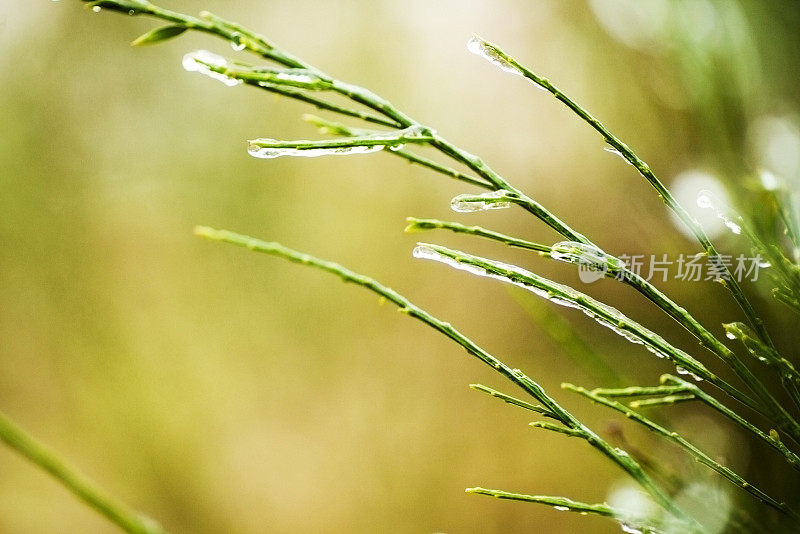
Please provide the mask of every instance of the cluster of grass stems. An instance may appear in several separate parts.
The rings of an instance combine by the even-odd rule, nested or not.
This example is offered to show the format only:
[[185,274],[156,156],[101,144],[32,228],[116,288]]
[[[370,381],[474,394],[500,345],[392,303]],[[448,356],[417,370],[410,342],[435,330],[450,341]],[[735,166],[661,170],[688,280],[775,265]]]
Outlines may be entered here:
[[[476,211],[513,206],[521,208],[557,232],[563,240],[552,245],[535,243],[487,229],[443,220],[408,218],[407,231],[417,232],[441,229],[488,239],[501,245],[529,250],[542,257],[587,267],[633,288],[689,332],[706,352],[720,359],[736,378],[732,382],[711,371],[698,357],[692,356],[616,309],[577,290],[521,268],[439,245],[419,243],[413,256],[438,261],[455,268],[518,286],[553,302],[578,309],[630,341],[675,364],[676,374],[664,374],[656,385],[590,389],[565,383],[562,388],[621,414],[678,447],[695,460],[775,511],[773,524],[791,530],[800,529],[800,516],[783,498],[753,484],[680,435],[647,416],[647,409],[699,402],[767,446],[776,459],[787,464],[789,474],[800,469],[800,376],[792,363],[779,352],[741,287],[720,260],[717,281],[727,288],[748,322],[723,325],[728,338],[740,342],[735,353],[688,311],[650,283],[493,170],[485,161],[457,146],[369,90],[332,77],[248,29],[204,11],[196,17],[172,11],[143,0],[100,0],[86,3],[88,8],[154,17],[168,23],[137,38],[133,45],[155,44],[190,30],[211,34],[230,42],[234,50],[249,52],[270,65],[250,63],[200,51],[185,55],[184,68],[208,75],[231,86],[245,85],[303,102],[327,112],[363,122],[369,128],[355,127],[307,114],[304,119],[331,137],[321,140],[252,139],[248,152],[261,158],[378,152],[398,157],[485,192],[460,195],[451,202],[455,211]],[[336,264],[280,245],[229,231],[200,226],[194,233],[213,241],[226,242],[318,269],[373,292],[397,306],[399,311],[433,328],[488,365],[521,391],[515,396],[478,383],[470,387],[542,418],[531,426],[582,440],[625,472],[659,509],[646,517],[602,503],[585,503],[562,497],[531,495],[477,487],[465,491],[498,498],[544,504],[559,510],[604,516],[618,522],[626,532],[706,532],[704,525],[677,504],[674,491],[640,455],[611,444],[596,433],[521,370],[510,367],[453,327],[378,281]],[[779,189],[764,191],[774,220],[756,227],[736,215],[729,215],[755,252],[769,260],[774,298],[800,313],[800,238],[789,194]],[[470,51],[551,94],[600,135],[609,150],[621,156],[652,186],[658,196],[696,238],[704,256],[714,263],[720,254],[699,223],[679,204],[650,167],[591,114],[544,77],[537,74],[493,44],[474,36],[467,45]],[[0,439],[51,474],[84,501],[130,533],[163,533],[158,524],[109,497],[7,419],[0,415]],[[762,382],[759,366],[767,366],[783,384],[783,392]],[[453,168],[418,154],[418,147],[431,148],[452,162]],[[747,531],[748,518],[733,514],[729,520]],[[353,107],[333,103],[330,94],[348,99]]]

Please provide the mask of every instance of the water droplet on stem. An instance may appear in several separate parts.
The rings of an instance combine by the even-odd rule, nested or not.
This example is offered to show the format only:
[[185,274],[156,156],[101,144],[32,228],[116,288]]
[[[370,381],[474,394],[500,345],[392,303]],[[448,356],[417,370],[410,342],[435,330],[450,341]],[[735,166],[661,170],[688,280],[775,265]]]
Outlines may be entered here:
[[473,212],[496,209],[508,208],[511,204],[510,200],[500,200],[507,198],[509,192],[505,190],[498,190],[478,195],[464,194],[454,197],[451,201],[450,205],[452,210],[458,212]]

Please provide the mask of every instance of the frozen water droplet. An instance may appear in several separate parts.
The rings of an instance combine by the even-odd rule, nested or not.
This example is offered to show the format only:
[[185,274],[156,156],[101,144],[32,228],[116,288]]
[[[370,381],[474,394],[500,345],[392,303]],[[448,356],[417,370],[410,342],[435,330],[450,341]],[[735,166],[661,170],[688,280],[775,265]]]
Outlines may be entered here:
[[616,273],[624,268],[624,263],[617,258],[608,254],[594,246],[572,241],[563,241],[555,244],[551,247],[551,257],[557,260],[580,265],[604,273]]
[[275,76],[278,80],[295,82],[299,83],[303,83],[312,84],[317,80],[307,74],[287,72],[280,72]]
[[191,72],[198,72],[217,80],[228,86],[234,86],[243,82],[211,69],[212,67],[221,69],[227,67],[227,60],[223,57],[205,50],[199,50],[185,54],[181,63],[185,70]]
[[472,53],[483,58],[498,67],[503,71],[517,75],[522,77],[522,73],[503,57],[498,52],[496,49],[476,36],[474,36],[467,42],[467,49]]
[[93,6],[92,9],[93,12],[98,13],[101,11],[101,7],[99,6]]
[[735,340],[736,338],[735,334],[734,334],[731,332],[726,332],[726,337],[731,340]]
[[727,227],[735,234],[741,234],[742,228],[741,230],[741,226],[737,224],[730,220],[725,220],[724,222],[726,227]]
[[419,245],[413,249],[412,254],[414,258],[423,259],[428,259],[439,260],[440,254],[429,247],[423,245]]
[[624,161],[630,165],[632,165],[632,163],[626,158],[622,152],[621,152],[616,148],[610,145],[608,145],[603,148],[604,151],[614,154],[623,159],[623,161]]
[[240,51],[244,49],[246,45],[242,35],[238,33],[231,34],[231,39],[230,43],[233,50],[236,51]]
[[492,209],[498,209],[507,208],[511,205],[509,201],[496,200],[506,198],[510,193],[504,189],[478,195],[465,194],[456,196],[452,199],[450,204],[453,211],[460,212],[474,212]]
[[[316,157],[330,155],[338,155],[361,154],[379,151],[383,149],[382,145],[344,147],[322,148],[314,148],[304,149],[293,147],[267,147],[251,142],[248,146],[248,152],[251,156],[264,159],[276,158],[283,156],[306,157]],[[271,141],[266,139],[263,141]]]
[[479,267],[458,262],[436,251],[430,247],[422,244],[413,249],[413,257],[420,259],[427,259],[437,261],[445,264],[457,269],[462,270],[480,276],[491,276],[486,271],[486,270]]
[[[497,280],[520,287],[556,304],[581,310],[586,315],[633,343],[642,345],[648,350],[660,358],[672,359],[672,355],[665,352],[662,348],[669,345],[662,337],[633,321],[613,307],[598,301],[568,286],[544,279],[535,274],[520,267],[482,258],[470,257],[465,254],[461,261],[439,252],[427,245],[422,244],[414,250],[414,257],[437,261],[457,269],[481,276]],[[699,369],[703,369],[702,364],[693,360],[691,356],[673,347],[672,350],[679,353],[687,361],[691,361]],[[453,250],[452,254],[463,254]],[[480,266],[475,263],[480,260]]]
[[389,145],[387,146],[388,150],[393,151],[397,151],[403,149],[405,145],[403,144],[397,144],[395,145]]
[[273,158],[283,156],[291,156],[312,157],[330,155],[362,154],[380,151],[388,148],[397,150],[403,147],[403,140],[412,139],[419,135],[416,130],[409,128],[401,131],[383,132],[351,138],[340,144],[346,146],[313,146],[315,142],[309,141],[282,142],[274,139],[257,139],[249,142],[248,151],[252,156],[262,158]]
[[720,210],[714,201],[712,192],[703,189],[698,195],[697,200],[697,204],[700,208],[707,209],[713,209],[716,215],[733,234],[741,234],[742,230],[741,226]]
[[209,67],[207,66],[222,67],[227,66],[227,60],[221,56],[205,50],[200,50],[186,54],[183,59],[183,65],[186,70],[191,71],[200,71]]
[[693,373],[680,366],[676,366],[677,373],[681,375],[689,376],[691,378],[695,381],[699,382],[703,380],[702,379]]
[[554,511],[555,510],[562,511],[568,511],[570,508],[566,506],[553,506]]

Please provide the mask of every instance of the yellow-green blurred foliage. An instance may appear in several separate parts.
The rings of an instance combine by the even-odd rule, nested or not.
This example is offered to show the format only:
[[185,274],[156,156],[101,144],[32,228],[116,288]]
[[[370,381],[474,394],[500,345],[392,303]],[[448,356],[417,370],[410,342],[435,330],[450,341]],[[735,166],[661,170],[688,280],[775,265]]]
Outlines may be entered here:
[[[417,235],[402,234],[405,216],[452,218],[448,200],[466,187],[384,154],[337,158],[258,160],[246,155],[246,138],[302,138],[315,135],[298,117],[309,108],[248,88],[231,88],[180,69],[181,54],[199,47],[233,55],[228,45],[190,33],[160,46],[134,49],[127,42],[154,25],[146,19],[85,11],[77,0],[0,3],[0,408],[115,495],[157,518],[173,533],[340,532],[616,532],[612,523],[463,493],[471,485],[602,502],[620,482],[622,474],[582,443],[528,428],[529,415],[467,389],[477,381],[512,392],[501,380],[446,339],[378,302],[374,296],[321,273],[191,236],[193,224],[207,224],[278,241],[372,275],[458,327],[500,358],[522,368],[602,432],[613,416],[557,390],[562,381],[599,386],[500,285],[410,258]],[[624,162],[602,150],[602,140],[550,96],[466,53],[465,43],[472,31],[499,44],[573,95],[637,150],[668,183],[681,172],[699,168],[743,189],[753,168],[773,164],[773,172],[790,174],[798,135],[798,9],[794,2],[711,0],[675,2],[298,0],[165,2],[166,7],[192,12],[207,9],[246,24],[341,79],[369,87],[463,147],[482,156],[518,186],[612,253],[694,253],[698,247],[678,233],[653,192]],[[0,533],[116,532],[111,526],[22,459],[0,448]],[[669,367],[573,311],[554,310],[617,368],[642,383],[652,383]],[[670,282],[665,289],[719,332],[719,322],[739,319],[730,299],[715,283]],[[645,301],[609,281],[586,288],[693,351],[692,342]],[[572,268],[460,236],[430,234],[427,238],[522,265],[569,283],[580,284]],[[550,244],[558,238],[531,217],[509,210],[459,218]],[[690,436],[704,434],[717,454],[747,472],[747,440],[714,439],[714,423],[682,420]],[[628,439],[679,469],[687,459],[640,432],[625,428]],[[786,317],[756,297],[783,347],[793,342]],[[721,248],[742,250],[734,239],[720,236]],[[752,474],[770,487],[774,473]]]

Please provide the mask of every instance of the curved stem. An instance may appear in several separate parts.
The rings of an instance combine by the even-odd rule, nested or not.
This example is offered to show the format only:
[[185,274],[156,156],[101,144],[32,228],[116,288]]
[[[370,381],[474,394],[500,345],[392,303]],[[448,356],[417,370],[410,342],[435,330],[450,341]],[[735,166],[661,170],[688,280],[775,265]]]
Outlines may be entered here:
[[785,503],[778,501],[750,483],[730,469],[717,462],[677,433],[664,428],[638,412],[633,410],[617,401],[607,399],[587,389],[569,384],[562,384],[563,388],[579,394],[597,403],[610,408],[622,414],[627,418],[637,422],[685,450],[698,462],[708,467],[736,485],[753,495],[764,503],[776,509],[798,521],[798,517],[794,513]]
[[316,258],[310,255],[295,251],[275,242],[267,242],[225,230],[218,230],[207,227],[196,227],[195,234],[212,240],[230,243],[258,252],[278,256],[293,262],[317,268],[337,276],[346,282],[354,283],[370,290],[398,306],[399,311],[417,319],[443,334],[461,346],[470,354],[489,365],[534,398],[553,416],[624,470],[645,489],[658,504],[685,524],[690,532],[702,532],[702,527],[684,513],[660,487],[654,483],[637,462],[624,451],[612,446],[601,438],[546,393],[542,387],[518,369],[513,369],[483,349],[448,323],[436,318],[395,291],[366,276],[354,272],[338,264]]
[[0,440],[4,441],[8,446],[48,473],[78,498],[124,530],[132,534],[167,534],[164,530],[153,520],[136,512],[103,492],[93,482],[62,460],[56,453],[40,443],[20,428],[0,411]]
[[[708,256],[715,257],[719,254],[702,227],[677,201],[652,170],[638,155],[610,131],[596,118],[547,79],[538,75],[493,44],[482,40],[478,40],[483,52],[488,51],[495,60],[512,69],[536,85],[549,92],[600,134],[606,142],[639,172],[656,191],[659,197],[677,216],[693,234]],[[726,266],[721,266],[728,275],[724,277],[725,285],[731,292],[748,319],[764,341],[771,345],[771,339],[762,321],[758,316],[736,280],[730,274]]]

